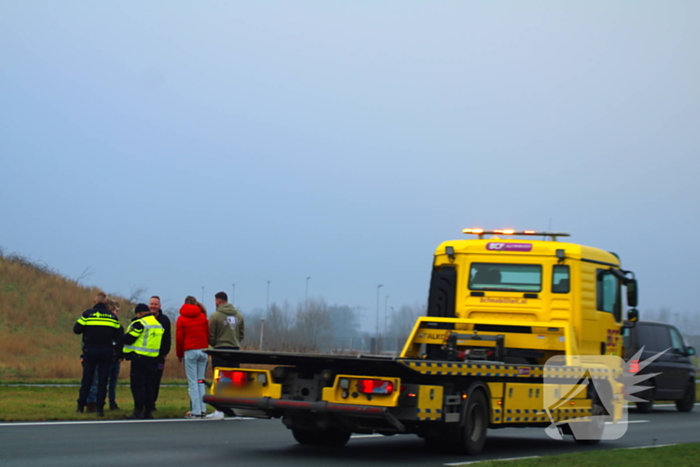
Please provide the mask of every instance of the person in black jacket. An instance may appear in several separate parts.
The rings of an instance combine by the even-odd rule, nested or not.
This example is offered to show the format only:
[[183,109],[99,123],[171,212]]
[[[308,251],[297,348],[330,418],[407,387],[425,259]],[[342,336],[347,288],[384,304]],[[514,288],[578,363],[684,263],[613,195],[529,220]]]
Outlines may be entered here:
[[98,417],[103,417],[109,369],[115,350],[115,343],[120,342],[123,334],[123,329],[120,325],[118,319],[106,306],[107,298],[105,292],[99,292],[95,298],[93,308],[83,312],[74,325],[73,330],[75,334],[82,334],[82,354],[83,374],[77,404],[77,412],[82,413],[85,407],[87,398],[93,381],[95,372],[97,367],[98,382],[96,405],[96,412]]
[[158,397],[160,385],[164,369],[165,361],[166,357],[171,349],[171,320],[162,311],[160,297],[155,295],[149,299],[149,308],[151,312],[165,330],[162,338],[160,351],[158,357],[158,362],[157,383],[155,388],[154,411],[155,409],[155,403]]
[[[123,358],[122,351],[123,344],[120,342],[115,342],[114,352],[108,375],[107,392],[109,403],[109,410],[120,410],[116,400],[116,389],[121,367],[121,362]],[[86,409],[87,412],[96,412],[97,387],[97,376],[99,372],[99,367],[95,375],[87,400]],[[107,307],[119,320],[120,305],[118,301],[108,298],[106,302]],[[121,327],[121,333],[123,336],[123,327]]]

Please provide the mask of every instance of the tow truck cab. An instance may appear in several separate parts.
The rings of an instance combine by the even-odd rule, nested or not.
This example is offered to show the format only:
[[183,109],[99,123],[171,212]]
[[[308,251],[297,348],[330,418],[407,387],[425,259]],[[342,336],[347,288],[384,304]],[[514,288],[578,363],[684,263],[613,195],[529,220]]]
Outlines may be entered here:
[[[555,241],[560,237],[567,237],[567,233],[528,231],[465,229],[465,233],[478,235],[478,239],[444,241],[435,252],[429,295],[426,327],[418,323],[402,354],[406,357],[421,355],[420,344],[430,344],[422,353],[433,359],[451,359],[443,348],[444,329],[454,329],[482,339],[481,346],[472,340],[464,359],[499,360],[504,362],[543,364],[554,355],[622,355],[622,287],[626,286],[628,306],[637,306],[637,283],[632,272],[623,270],[617,255],[600,249],[577,244]],[[429,322],[433,318],[451,318],[450,322]],[[528,240],[512,239],[514,235],[526,236]],[[554,241],[540,240],[536,237],[549,237]],[[495,339],[503,335],[504,343]],[[484,235],[496,235],[485,240]],[[428,325],[435,329],[431,334]],[[461,318],[457,324],[453,318]]]

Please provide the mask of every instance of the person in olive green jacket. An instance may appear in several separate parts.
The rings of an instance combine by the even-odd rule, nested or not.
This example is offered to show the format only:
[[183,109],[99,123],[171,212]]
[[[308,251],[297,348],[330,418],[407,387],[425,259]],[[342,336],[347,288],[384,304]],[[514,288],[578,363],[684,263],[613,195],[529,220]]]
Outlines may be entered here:
[[[228,303],[228,298],[226,292],[218,292],[215,296],[216,310],[209,319],[209,345],[215,349],[238,350],[244,338],[245,328],[243,315],[232,305]],[[221,367],[239,367],[238,362],[229,358],[224,359],[216,355],[212,355],[212,368]],[[224,414],[218,410],[206,416],[209,419],[224,419]]]
[[[243,315],[232,305],[227,302],[228,298],[226,292],[220,292],[215,295],[216,310],[209,319],[209,345],[215,349],[239,350],[241,343],[244,338],[245,328]],[[213,356],[212,361],[213,367],[221,366],[232,367],[237,367],[239,364],[232,364],[229,359],[224,360],[219,357]]]

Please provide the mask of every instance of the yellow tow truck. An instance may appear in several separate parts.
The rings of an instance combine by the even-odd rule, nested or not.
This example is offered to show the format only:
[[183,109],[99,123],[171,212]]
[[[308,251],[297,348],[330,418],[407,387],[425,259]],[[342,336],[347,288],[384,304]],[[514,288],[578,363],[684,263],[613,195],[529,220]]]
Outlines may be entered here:
[[[601,440],[604,422],[621,420],[624,386],[619,381],[621,368],[601,363],[601,358],[622,356],[623,286],[629,307],[637,306],[637,283],[632,272],[623,269],[616,254],[596,248],[559,241],[567,233],[527,231],[466,229],[462,232],[478,237],[444,242],[435,250],[426,317],[419,317],[399,356],[391,357],[372,355],[349,356],[250,351],[208,350],[219,357],[271,369],[215,367],[213,386],[204,401],[230,415],[235,413],[264,418],[280,418],[299,443],[308,445],[343,446],[353,433],[418,434],[431,448],[457,450],[473,455],[482,451],[488,428],[541,427],[574,436],[576,442],[592,444]],[[638,313],[633,307],[626,318],[636,322]]]

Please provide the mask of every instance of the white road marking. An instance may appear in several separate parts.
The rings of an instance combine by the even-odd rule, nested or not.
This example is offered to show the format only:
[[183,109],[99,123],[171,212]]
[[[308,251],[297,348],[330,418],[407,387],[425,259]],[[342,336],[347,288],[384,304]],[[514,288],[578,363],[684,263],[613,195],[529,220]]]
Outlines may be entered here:
[[106,424],[135,423],[158,423],[181,422],[209,422],[224,421],[247,420],[253,420],[253,417],[234,417],[216,420],[196,419],[181,419],[177,418],[171,419],[132,420],[97,420],[63,421],[35,422],[8,422],[0,423],[0,427],[29,426],[48,426],[71,425],[83,425]]
[[[506,461],[526,459],[530,459],[539,458],[543,456],[527,456],[525,457],[506,458],[492,459],[486,459],[474,461],[461,462],[453,463],[447,463],[443,465],[450,466],[473,465],[483,462],[492,461]],[[622,448],[620,449],[625,450],[646,449],[663,447],[679,445],[676,443],[672,444],[667,444],[651,445]]]
[[370,434],[368,435],[352,435],[351,437],[352,439],[369,438],[381,437],[385,437],[384,435],[378,434]]
[[673,446],[680,444],[678,443],[671,443],[673,444],[668,444],[650,445],[633,447],[625,448],[620,448],[623,449],[627,450],[640,449],[645,449],[662,447]]
[[477,464],[482,462],[503,461],[508,461],[526,459],[530,459],[539,458],[543,456],[527,456],[523,457],[507,458],[485,459],[480,460],[463,462],[451,463],[447,463],[443,465],[449,466],[453,466],[470,465]]
[[[653,407],[676,407],[675,403],[669,403],[661,404],[655,403],[654,402]],[[700,405],[700,402],[697,402],[693,405],[698,406]],[[633,404],[627,407],[630,408],[634,408]]]
[[626,420],[628,421],[610,422],[605,422],[606,425],[618,424],[624,424],[643,423],[648,423],[651,421],[649,420]]

